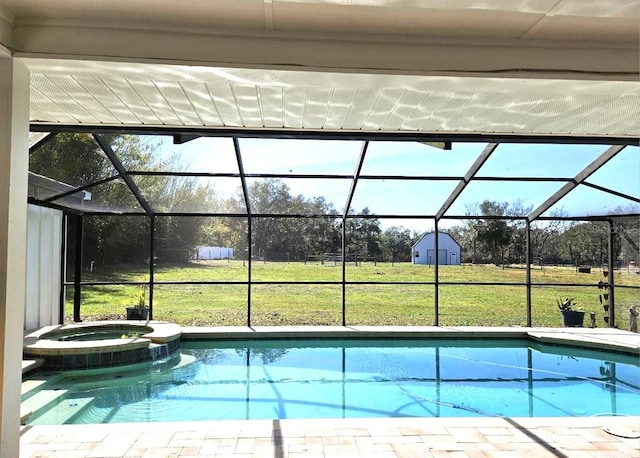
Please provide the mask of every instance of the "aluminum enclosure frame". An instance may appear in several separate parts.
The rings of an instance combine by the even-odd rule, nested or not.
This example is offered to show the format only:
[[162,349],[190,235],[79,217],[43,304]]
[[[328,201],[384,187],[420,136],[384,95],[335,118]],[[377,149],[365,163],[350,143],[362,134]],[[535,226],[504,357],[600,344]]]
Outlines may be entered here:
[[[374,284],[379,285],[412,284],[434,286],[435,327],[439,325],[439,289],[441,285],[462,285],[467,283],[440,281],[437,262],[434,282],[367,282],[346,280],[346,262],[342,262],[342,281],[329,282],[291,281],[254,281],[251,276],[253,253],[251,252],[252,220],[256,218],[326,218],[342,220],[342,260],[346,259],[346,221],[351,218],[374,219],[396,218],[433,220],[437,231],[439,221],[450,219],[494,219],[523,221],[526,226],[527,257],[530,252],[530,224],[537,220],[606,221],[611,229],[613,223],[610,216],[560,217],[545,217],[541,215],[576,186],[581,183],[638,203],[640,199],[586,182],[587,178],[628,145],[639,145],[640,139],[618,138],[605,138],[539,137],[499,135],[494,136],[472,135],[447,136],[426,134],[406,134],[331,132],[250,131],[238,129],[163,129],[151,128],[119,129],[111,127],[90,127],[32,124],[31,131],[49,133],[30,148],[30,155],[59,133],[90,133],[119,174],[77,188],[64,194],[78,192],[121,177],[145,212],[121,212],[116,215],[145,216],[150,220],[149,247],[149,282],[83,282],[80,268],[82,248],[78,243],[83,237],[76,233],[76,269],[74,281],[69,283],[63,276],[61,287],[74,286],[74,321],[81,321],[80,291],[82,287],[115,284],[149,285],[150,317],[153,317],[153,285],[186,284],[192,285],[219,284],[247,285],[247,326],[252,326],[251,313],[251,285],[289,284],[322,285],[340,285],[342,290],[342,325],[346,327],[346,289],[348,285]],[[247,220],[248,274],[247,281],[177,282],[154,281],[155,238],[153,229],[157,218],[167,216],[196,216],[241,218]],[[181,144],[199,137],[226,137],[232,139],[238,166],[239,174],[220,173],[150,172],[126,170],[104,138],[103,134],[173,135],[175,144]],[[354,175],[246,174],[243,167],[239,138],[313,139],[328,140],[362,140],[363,145]],[[404,142],[489,142],[485,150],[463,177],[395,176],[361,175],[362,165],[366,155],[368,143],[382,140]],[[156,212],[146,200],[131,178],[137,176],[231,177],[240,179],[246,208],[246,214],[170,212]],[[612,146],[575,177],[530,178],[524,177],[476,177],[477,172],[501,143],[607,144]],[[251,209],[246,178],[310,178],[351,179],[352,183],[343,214],[290,214],[256,213]],[[431,215],[379,214],[371,215],[348,214],[358,181],[382,178],[412,181],[459,180],[459,184],[435,214]],[[548,182],[557,181],[567,184],[526,217],[494,216],[444,215],[468,183],[475,180],[480,181]],[[485,282],[477,285],[510,286],[526,286],[526,326],[532,326],[531,288],[535,286],[585,286],[585,284],[550,283],[540,284],[531,282],[531,264],[527,262],[525,283]],[[75,214],[81,231],[83,214],[116,216],[110,212],[83,212],[57,206],[53,201],[65,196],[57,195],[40,201],[30,198],[31,203],[59,208],[68,215]],[[609,269],[609,283],[611,290],[611,310],[609,326],[615,326],[614,279],[612,269]],[[609,266],[613,260],[613,242],[610,236],[608,243]],[[61,297],[61,318],[64,314],[64,304]]]

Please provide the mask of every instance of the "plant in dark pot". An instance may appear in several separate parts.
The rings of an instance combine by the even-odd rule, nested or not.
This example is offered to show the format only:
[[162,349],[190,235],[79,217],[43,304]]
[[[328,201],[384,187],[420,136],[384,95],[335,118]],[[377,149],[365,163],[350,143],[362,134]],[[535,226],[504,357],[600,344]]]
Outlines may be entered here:
[[135,302],[130,304],[126,307],[126,320],[147,320],[149,313],[149,309],[146,303],[146,293],[145,288],[143,285],[138,292]]
[[572,298],[565,298],[559,297],[557,300],[557,304],[560,310],[562,317],[564,327],[582,327],[584,319],[585,311],[578,309],[576,301]]

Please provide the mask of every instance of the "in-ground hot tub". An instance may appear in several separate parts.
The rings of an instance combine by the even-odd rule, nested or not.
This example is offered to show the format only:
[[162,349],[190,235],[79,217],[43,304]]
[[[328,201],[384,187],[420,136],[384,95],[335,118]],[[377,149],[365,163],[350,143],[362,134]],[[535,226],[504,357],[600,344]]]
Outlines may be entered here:
[[25,358],[38,358],[43,360],[42,367],[49,370],[78,369],[89,369],[132,364],[166,357],[179,349],[180,344],[181,328],[176,324],[164,322],[150,322],[143,324],[136,324],[119,321],[109,321],[105,322],[93,322],[51,326],[46,327],[25,336],[23,351]]

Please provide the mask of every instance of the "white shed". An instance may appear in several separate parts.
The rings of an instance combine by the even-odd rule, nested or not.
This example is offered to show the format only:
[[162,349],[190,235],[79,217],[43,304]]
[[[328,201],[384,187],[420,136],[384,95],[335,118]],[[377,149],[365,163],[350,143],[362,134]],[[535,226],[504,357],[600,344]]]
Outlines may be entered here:
[[234,249],[231,247],[224,247],[202,246],[197,246],[195,254],[193,258],[199,260],[205,260],[228,259],[232,259],[234,255]]
[[[412,247],[412,254],[411,258],[413,264],[420,264],[431,265],[435,264],[436,259],[435,236],[435,232],[431,232],[426,234],[415,243]],[[438,254],[437,258],[440,265],[460,265],[461,247],[453,237],[446,233],[438,233]]]

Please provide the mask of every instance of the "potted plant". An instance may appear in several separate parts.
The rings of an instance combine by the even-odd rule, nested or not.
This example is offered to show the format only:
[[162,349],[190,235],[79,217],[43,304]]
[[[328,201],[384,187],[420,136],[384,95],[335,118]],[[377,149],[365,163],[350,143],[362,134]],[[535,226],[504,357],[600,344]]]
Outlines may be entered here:
[[149,313],[149,309],[146,304],[146,300],[145,287],[143,286],[138,292],[136,300],[134,303],[132,303],[126,307],[126,320],[147,320]]
[[562,316],[563,322],[564,327],[582,327],[585,313],[583,310],[577,309],[577,305],[576,301],[572,298],[566,297],[568,298],[563,299],[560,296],[557,300],[557,304],[560,310]]

